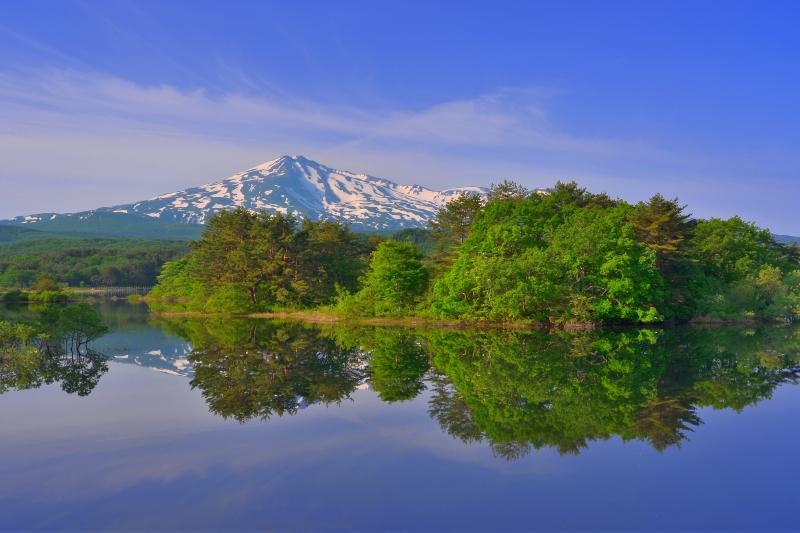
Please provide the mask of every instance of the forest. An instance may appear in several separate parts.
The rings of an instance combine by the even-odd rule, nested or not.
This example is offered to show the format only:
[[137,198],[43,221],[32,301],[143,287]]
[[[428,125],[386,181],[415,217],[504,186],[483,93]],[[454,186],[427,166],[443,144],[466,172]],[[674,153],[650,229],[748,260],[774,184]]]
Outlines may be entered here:
[[11,288],[29,288],[42,276],[52,277],[60,283],[74,287],[87,286],[153,286],[164,262],[183,256],[188,250],[188,243],[179,241],[97,238],[67,238],[48,233],[46,238],[25,238],[4,243],[0,240],[0,287]]
[[486,198],[473,193],[460,196],[443,207],[426,230],[410,230],[389,238],[356,234],[337,222],[300,220],[288,215],[235,210],[216,215],[185,257],[166,263],[149,298],[154,309],[214,313],[247,313],[282,310],[316,309],[345,317],[404,317],[559,325],[707,321],[795,320],[800,314],[800,248],[794,243],[777,242],[769,231],[739,218],[697,220],[677,200],[655,195],[648,201],[634,204],[585,190],[574,183],[559,183],[547,192],[532,192],[508,180],[492,187]]

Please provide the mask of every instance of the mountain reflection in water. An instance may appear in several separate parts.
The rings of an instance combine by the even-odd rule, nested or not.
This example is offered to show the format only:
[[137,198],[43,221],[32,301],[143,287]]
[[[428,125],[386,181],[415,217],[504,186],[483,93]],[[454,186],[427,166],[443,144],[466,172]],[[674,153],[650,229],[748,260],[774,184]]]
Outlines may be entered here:
[[[193,347],[188,355],[180,353],[182,367],[190,364],[190,386],[199,390],[212,413],[242,422],[296,414],[310,404],[340,404],[360,388],[371,387],[384,403],[409,401],[428,389],[428,413],[446,433],[465,443],[488,443],[495,456],[511,460],[525,456],[533,449],[549,448],[575,455],[595,441],[615,437],[646,442],[658,450],[680,445],[702,421],[697,410],[704,408],[741,410],[770,396],[780,384],[797,382],[800,371],[800,329],[784,326],[649,329],[614,331],[567,332],[415,329],[380,327],[321,327],[292,322],[240,319],[155,318],[140,314],[138,319],[159,331],[185,339]],[[91,348],[107,330],[94,309],[86,305],[31,308],[1,314],[6,323],[22,324],[34,333],[24,342],[6,342],[0,354],[0,393],[59,382],[65,392],[88,396],[108,369],[107,357]],[[162,362],[168,359],[160,350],[151,350]]]

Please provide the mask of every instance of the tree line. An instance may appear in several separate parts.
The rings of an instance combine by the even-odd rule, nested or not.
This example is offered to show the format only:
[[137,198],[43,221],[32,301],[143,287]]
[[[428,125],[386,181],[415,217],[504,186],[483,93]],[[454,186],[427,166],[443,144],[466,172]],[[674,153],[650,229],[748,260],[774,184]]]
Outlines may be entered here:
[[252,213],[242,209],[221,213],[210,221],[201,239],[193,244],[187,257],[166,264],[151,298],[163,306],[210,312],[237,312],[328,307],[330,311],[352,316],[423,316],[432,318],[538,322],[551,324],[650,323],[671,320],[792,320],[800,315],[800,248],[775,241],[771,233],[739,218],[702,220],[692,217],[677,200],[655,195],[648,201],[635,204],[590,192],[574,183],[560,183],[548,191],[531,191],[509,181],[493,186],[487,197],[465,193],[443,207],[425,230],[407,231],[389,239],[355,234],[337,222],[298,220],[286,214]]
[[225,211],[210,219],[200,239],[192,243],[190,253],[184,258],[166,263],[150,296],[154,300],[170,308],[214,312],[239,312],[278,309],[312,308],[332,303],[339,294],[356,291],[375,241],[368,236],[353,233],[339,222],[300,220],[291,215],[263,212],[255,213],[239,208],[232,211]]
[[164,263],[184,255],[188,250],[187,242],[96,238],[86,239],[65,238],[60,239],[28,240],[0,245],[0,287],[13,288],[31,288],[42,276],[53,277],[57,282],[74,287],[119,286],[153,286]]

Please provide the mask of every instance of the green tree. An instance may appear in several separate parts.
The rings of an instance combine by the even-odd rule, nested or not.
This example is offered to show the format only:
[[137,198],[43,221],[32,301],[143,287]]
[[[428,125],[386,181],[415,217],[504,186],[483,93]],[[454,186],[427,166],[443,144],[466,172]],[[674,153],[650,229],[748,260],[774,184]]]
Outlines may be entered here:
[[49,274],[40,274],[37,278],[31,289],[35,292],[56,292],[62,289],[61,285],[57,282],[53,276]]
[[695,259],[702,273],[692,287],[697,299],[696,316],[715,319],[745,319],[762,318],[788,320],[798,317],[795,303],[800,295],[795,282],[800,263],[791,249],[775,241],[770,232],[736,217],[727,220],[715,219],[699,221],[693,233],[690,245]]
[[596,322],[613,320],[656,321],[661,317],[657,307],[663,300],[663,281],[655,268],[655,254],[640,243],[627,219],[630,207],[622,204],[609,207],[594,203],[587,193],[570,185],[562,185],[551,195],[534,195],[512,202],[490,200],[473,225],[473,233],[459,250],[457,258],[450,270],[437,280],[433,293],[431,311],[435,316],[482,318],[495,320],[580,321]]
[[443,250],[448,250],[463,243],[469,235],[473,219],[480,210],[483,202],[481,196],[476,193],[465,193],[451,200],[441,208],[429,223],[434,236],[439,242]]
[[372,255],[368,271],[364,277],[361,290],[353,295],[346,296],[340,301],[339,308],[343,312],[369,316],[396,316],[412,312],[426,289],[429,275],[427,269],[422,263],[422,256],[412,244],[406,242],[386,241],[381,243]]
[[316,221],[304,220],[299,240],[301,244],[298,271],[305,285],[305,290],[301,297],[301,302],[306,306],[327,305],[333,303],[338,292],[342,290],[352,292],[357,290],[359,277],[363,274],[366,264],[368,245],[364,240],[339,223],[328,221]]
[[488,201],[507,200],[521,200],[528,196],[530,192],[527,188],[513,181],[505,179],[500,184],[492,184],[488,196]]
[[0,321],[0,394],[12,389],[21,390],[35,388],[47,384],[59,382],[66,393],[84,396],[89,394],[108,370],[107,357],[90,349],[89,343],[107,331],[94,308],[86,304],[73,305],[38,306],[26,322],[13,323]]
[[655,194],[647,203],[641,202],[632,210],[629,219],[633,226],[640,241],[657,254],[659,269],[663,272],[669,262],[685,254],[687,240],[690,234],[691,226],[691,215],[685,213],[686,206],[681,206],[676,199],[668,200],[659,194]]
[[292,299],[292,282],[295,278],[296,260],[295,240],[296,220],[292,217],[281,214],[253,213],[241,207],[231,211],[223,211],[209,221],[206,229],[200,239],[192,245],[193,269],[192,276],[208,288],[219,287],[225,292],[225,301],[229,301],[239,290],[246,295],[253,309],[269,305],[290,303]]
[[359,277],[363,271],[369,243],[338,223],[327,221],[313,222],[305,219],[300,226],[294,217],[281,214],[255,213],[240,208],[232,211],[225,211],[212,218],[200,239],[194,243],[188,257],[166,264],[150,297],[157,309],[170,308],[232,313],[279,308],[332,304],[338,290],[356,290]]

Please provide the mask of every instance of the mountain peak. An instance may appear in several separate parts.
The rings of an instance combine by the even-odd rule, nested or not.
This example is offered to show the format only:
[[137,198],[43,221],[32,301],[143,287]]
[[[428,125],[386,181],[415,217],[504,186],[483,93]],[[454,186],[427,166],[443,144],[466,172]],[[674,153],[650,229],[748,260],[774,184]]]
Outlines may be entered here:
[[[400,185],[392,181],[363,174],[331,168],[301,155],[284,155],[216,182],[158,196],[144,201],[104,208],[71,215],[53,215],[53,218],[67,216],[91,217],[101,213],[145,217],[165,222],[202,224],[219,211],[241,207],[251,210],[264,210],[291,214],[312,219],[333,219],[349,224],[356,230],[375,231],[392,231],[409,227],[423,227],[446,202],[464,192],[471,191],[485,193],[486,189],[474,187],[437,191],[418,185]],[[18,217],[17,223],[43,223],[43,217]]]

